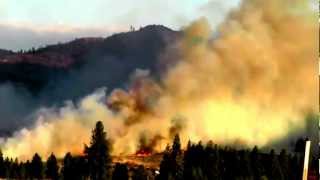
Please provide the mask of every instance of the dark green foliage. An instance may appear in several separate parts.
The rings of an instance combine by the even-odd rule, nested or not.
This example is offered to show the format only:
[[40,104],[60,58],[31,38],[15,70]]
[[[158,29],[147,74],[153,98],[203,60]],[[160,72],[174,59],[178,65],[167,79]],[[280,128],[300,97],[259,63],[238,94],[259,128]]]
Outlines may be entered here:
[[70,154],[72,153],[67,153],[64,158],[63,165],[61,172],[63,179],[76,179],[78,180],[87,179],[88,175],[88,164],[86,159],[84,158],[86,157],[76,156],[74,157]]
[[37,179],[41,179],[43,176],[43,165],[41,157],[36,153],[33,157],[31,163],[31,177]]
[[[163,180],[300,180],[302,176],[303,160],[302,145],[306,139],[298,140],[296,144],[295,152],[290,154],[283,150],[278,154],[273,150],[268,153],[260,152],[256,145],[252,150],[244,149],[240,150],[226,146],[221,147],[211,141],[204,145],[200,142],[196,144],[192,144],[189,140],[187,147],[184,152],[181,148],[180,137],[176,135],[171,146],[167,146],[163,154],[159,172],[154,169],[146,168],[142,166],[134,167],[118,163],[114,165],[113,172],[111,166],[110,147],[102,123],[98,122],[92,133],[92,137],[90,146],[85,148],[85,156],[72,156],[70,152],[65,155],[61,169],[61,174],[59,177],[59,166],[56,157],[52,153],[48,158],[44,168],[40,157],[37,153],[33,156],[32,161],[20,162],[16,159],[4,158],[0,152],[0,179],[43,179],[43,178],[55,180],[61,179],[70,180],[102,180],[106,179],[119,180],[146,180],[150,179]],[[317,155],[311,154],[309,170],[309,177],[314,179],[317,175],[318,165]],[[45,172],[45,177],[42,176]]]
[[115,166],[112,176],[112,180],[128,180],[129,177],[128,173],[128,169],[127,165],[123,164],[117,163]]
[[0,178],[4,178],[6,174],[6,172],[4,160],[3,155],[1,149],[0,151]]
[[96,180],[102,180],[106,179],[111,176],[110,175],[111,161],[110,150],[110,146],[109,142],[106,137],[106,132],[104,132],[104,127],[102,122],[98,121],[93,131],[92,130],[92,135],[90,145],[89,147],[85,147],[85,153],[88,160],[89,168],[89,172],[91,179]]
[[174,179],[178,180],[183,179],[183,167],[181,146],[180,139],[178,135],[177,134],[174,138],[173,143],[171,148],[168,146],[167,146],[163,156],[163,159],[160,165],[160,175],[156,178],[160,180],[170,179]]
[[295,152],[300,153],[304,153],[305,147],[305,142],[303,138],[299,138],[296,142],[295,147]]
[[163,158],[160,164],[160,175],[156,178],[159,180],[164,180],[169,179],[170,176],[172,176],[170,167],[171,163],[170,153],[170,149],[169,145],[167,145],[166,149],[163,153]]
[[57,180],[59,177],[59,168],[57,162],[57,160],[54,154],[52,153],[47,160],[46,167],[46,172],[45,170],[46,177],[53,180]]
[[25,178],[31,178],[31,173],[32,172],[31,168],[32,170],[31,163],[28,159],[23,165],[23,169],[25,170],[24,175]]
[[278,158],[275,154],[275,151],[273,150],[271,150],[269,156],[267,166],[267,174],[269,178],[269,179],[278,180],[283,180],[284,178],[280,164],[278,160]]
[[265,174],[265,170],[262,163],[262,159],[258,148],[256,145],[252,150],[250,154],[251,164],[253,176],[254,180],[260,180]]
[[280,166],[283,176],[284,179],[289,179],[289,174],[292,172],[289,172],[290,167],[288,166],[290,165],[289,162],[289,156],[287,154],[286,150],[282,149],[279,156],[279,160]]
[[207,175],[208,179],[220,179],[219,169],[219,165],[220,159],[219,153],[217,145],[214,145],[212,141],[209,141],[205,149],[205,153],[207,157],[207,161],[205,161],[205,168],[204,170]]
[[176,135],[175,135],[172,147],[172,154],[173,158],[177,158],[177,156],[181,154],[181,147],[180,138],[178,134]]
[[240,152],[239,150],[239,154],[240,160],[238,162],[238,167],[240,172],[239,175],[239,179],[252,180],[254,176],[253,173],[250,159],[249,154],[249,152],[245,150],[241,150]]
[[74,170],[72,160],[73,162],[73,159],[71,153],[67,153],[64,158],[63,162],[63,166],[61,171],[63,178],[63,179],[68,180],[66,179],[71,179],[75,176],[76,172]]
[[85,157],[81,156],[77,156],[72,158],[72,168],[73,166],[75,173],[76,171],[76,175],[74,177],[77,179],[87,179],[88,175],[89,177],[88,163],[87,159]]
[[63,179],[74,179],[78,180],[87,179],[88,175],[88,164],[86,159],[84,158],[86,157],[76,156],[74,157],[70,154],[72,153],[67,153],[64,158],[63,165],[61,172]]
[[[183,154],[183,180],[225,180],[223,179],[231,180],[289,180],[296,180],[301,179],[301,175],[303,162],[298,158],[299,154],[293,156],[289,154],[283,149],[278,156],[273,149],[269,154],[260,152],[256,145],[251,151],[245,149],[243,150],[237,150],[227,146],[223,148],[216,145],[211,141],[204,147],[201,142],[197,144],[188,143],[187,147]],[[157,179],[176,179],[170,170],[172,167],[170,163],[171,159],[172,149],[168,146],[163,156],[163,159],[160,165],[160,175],[157,176]],[[315,168],[311,166],[310,172],[313,172]],[[311,162],[315,159],[315,162],[317,162],[315,157]]]
[[137,167],[138,168],[133,169],[132,180],[148,180],[148,175],[144,167],[144,166],[141,165]]

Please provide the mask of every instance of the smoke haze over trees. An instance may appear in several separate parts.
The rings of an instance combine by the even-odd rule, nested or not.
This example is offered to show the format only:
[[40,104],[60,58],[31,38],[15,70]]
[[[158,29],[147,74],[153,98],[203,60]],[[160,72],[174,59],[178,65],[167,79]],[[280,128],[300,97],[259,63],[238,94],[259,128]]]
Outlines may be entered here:
[[[162,154],[163,157],[159,167],[154,169],[146,168],[142,165],[134,165],[127,163],[118,163],[112,162],[109,149],[111,148],[110,143],[106,135],[102,122],[98,121],[92,132],[91,143],[89,147],[84,147],[85,155],[79,156],[73,156],[68,152],[63,159],[57,160],[54,154],[52,153],[45,163],[36,152],[31,162],[25,161],[13,160],[3,156],[0,152],[0,178],[23,179],[33,178],[38,179],[48,178],[53,180],[58,179],[81,179],[104,180],[110,179],[115,180],[128,180],[130,176],[134,180],[144,180],[148,179],[165,180],[183,180],[236,179],[244,179],[259,180],[263,179],[282,180],[299,180],[302,176],[302,172],[305,140],[298,140],[296,143],[296,152],[290,153],[283,149],[280,153],[276,152],[272,149],[268,152],[263,152],[256,146],[252,149],[236,149],[226,146],[220,146],[211,141],[204,145],[201,141],[196,144],[189,141],[185,150],[181,149],[180,138],[177,134],[173,140],[172,145],[168,145],[166,149]],[[312,155],[309,167],[309,176],[310,180],[316,179],[317,161],[316,157]]]
[[[90,38],[78,39],[66,44],[60,44],[37,49],[32,48],[28,51],[14,53],[2,51],[0,70],[3,86],[1,86],[4,120],[0,126],[5,128],[0,144],[5,155],[27,159],[31,159],[35,152],[46,159],[53,152],[59,159],[70,151],[72,156],[66,156],[66,160],[83,153],[83,148],[79,141],[89,144],[90,140],[89,135],[92,127],[97,119],[103,121],[115,148],[110,152],[114,155],[125,154],[134,154],[141,146],[146,150],[161,151],[176,133],[181,134],[181,144],[185,144],[189,139],[195,142],[214,139],[217,144],[235,147],[251,147],[257,145],[262,148],[266,148],[274,144],[279,145],[277,149],[294,145],[290,144],[291,139],[316,132],[312,127],[317,118],[314,114],[317,101],[317,83],[314,57],[316,38],[313,32],[317,30],[313,24],[313,13],[302,4],[285,1],[246,0],[237,10],[232,12],[215,32],[206,19],[198,19],[178,33],[162,26],[148,26],[137,31],[117,34],[105,39],[101,38]],[[70,129],[74,130],[74,136],[69,136]],[[93,90],[107,85],[107,89]],[[11,129],[20,129],[11,134]],[[67,99],[74,100],[62,104]],[[19,118],[28,119],[20,122]],[[31,112],[36,109],[36,113]]]
[[[64,43],[50,44],[13,51],[0,49],[0,179],[13,179],[138,180],[301,180],[306,140],[312,142],[309,166],[309,180],[318,179],[319,137],[319,94],[317,64],[318,60],[319,17],[310,0],[242,0],[238,7],[230,11],[229,6],[238,0],[219,1],[211,0],[203,7],[200,14],[206,17],[196,19],[177,31],[162,25],[149,25],[138,28],[133,24],[127,24],[128,29],[106,37],[109,32],[95,32],[102,37],[82,37],[87,33],[78,28],[79,38]],[[13,45],[17,42],[6,42],[12,32],[0,22],[0,44]],[[161,17],[145,16],[140,19],[158,20],[168,16],[159,5],[151,14],[159,12]],[[71,35],[61,34],[64,30],[62,26],[50,34],[50,38],[65,39]],[[35,36],[33,27],[24,35],[26,43],[40,41]],[[212,18],[218,13],[211,10],[220,8],[221,18]],[[0,20],[5,8],[0,0]],[[139,18],[130,13],[133,22],[141,22]],[[187,1],[181,8],[188,3],[193,4],[197,1]],[[43,32],[46,27],[39,27],[38,31]],[[76,14],[82,22],[82,14]],[[228,5],[220,2],[233,2]],[[8,4],[15,1],[5,0]],[[12,28],[19,31],[19,27]]]

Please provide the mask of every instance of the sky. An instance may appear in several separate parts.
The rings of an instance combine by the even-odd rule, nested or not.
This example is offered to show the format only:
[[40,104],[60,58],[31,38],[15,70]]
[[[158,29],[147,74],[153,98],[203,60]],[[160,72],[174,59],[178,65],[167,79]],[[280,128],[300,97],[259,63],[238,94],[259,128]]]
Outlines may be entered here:
[[135,0],[57,0],[53,1],[35,0],[0,0],[0,48],[14,50],[30,48],[32,46],[39,47],[37,46],[71,40],[77,37],[90,36],[107,36],[116,32],[127,31],[131,25],[137,28],[151,24],[161,24],[169,27],[173,29],[178,30],[187,25],[192,21],[201,17],[206,17],[213,26],[217,26],[231,9],[236,8],[239,4],[241,0]]

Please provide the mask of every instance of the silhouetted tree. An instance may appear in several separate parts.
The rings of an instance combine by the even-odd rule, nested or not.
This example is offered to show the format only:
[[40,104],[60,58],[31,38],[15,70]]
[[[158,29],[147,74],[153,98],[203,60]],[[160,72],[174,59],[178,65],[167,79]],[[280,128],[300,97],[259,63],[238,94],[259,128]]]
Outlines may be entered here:
[[305,146],[305,142],[303,138],[299,138],[296,142],[295,147],[295,152],[300,153],[304,153]]
[[254,180],[259,180],[261,179],[264,174],[265,176],[264,168],[262,164],[262,160],[260,154],[259,155],[259,150],[257,146],[254,146],[254,147],[251,152],[250,155],[251,163],[252,167],[253,175]]
[[179,180],[183,178],[183,163],[182,161],[183,159],[181,151],[181,146],[180,139],[179,135],[175,135],[172,146],[172,148],[171,149],[168,145],[167,147],[163,157],[163,159],[160,165],[160,174],[158,178],[161,179],[166,179],[170,178],[174,179]]
[[127,165],[123,164],[117,163],[115,166],[112,176],[112,180],[128,180],[129,176],[128,175],[128,170]]
[[289,157],[286,152],[286,150],[282,149],[279,156],[279,161],[283,176],[284,179],[289,179]]
[[132,176],[132,180],[148,180],[148,176],[144,167],[144,166],[141,165],[137,167],[138,168],[133,169]]
[[274,150],[271,150],[270,153],[269,158],[269,162],[268,167],[269,165],[268,171],[269,169],[268,173],[269,179],[276,180],[282,180],[284,179],[281,167],[278,160],[277,156],[275,154]]
[[6,172],[4,160],[3,155],[1,149],[0,150],[0,178],[5,178],[5,172]]
[[213,179],[217,180],[220,179],[219,170],[219,153],[217,145],[214,145],[212,141],[209,141],[205,149],[205,153],[207,158],[207,161],[205,161],[205,168],[204,170],[207,175],[208,179]]
[[24,175],[26,179],[33,177],[32,176],[32,168],[31,163],[28,159],[24,164],[25,165],[23,165],[25,170],[25,174]]
[[160,173],[157,177],[158,180],[168,180],[170,177],[172,180],[173,176],[173,174],[172,176],[170,167],[171,163],[171,159],[170,154],[171,152],[170,147],[171,146],[167,145],[165,151],[164,151],[162,160],[160,164]]
[[175,158],[179,155],[181,154],[181,144],[179,135],[177,135],[179,134],[175,135],[173,142],[172,149],[172,154],[173,158]]
[[59,168],[57,162],[57,160],[54,154],[52,153],[48,158],[46,164],[46,172],[45,170],[46,177],[51,179],[55,180],[59,178]]
[[80,156],[73,157],[71,154],[72,153],[67,153],[64,158],[63,166],[61,172],[63,179],[80,179],[78,180],[84,179],[88,179],[88,168],[87,163],[85,158]]
[[8,178],[10,177],[10,170],[12,161],[10,161],[10,160],[7,156],[4,161],[5,173],[5,177]]
[[19,163],[17,158],[13,161],[11,161],[10,172],[10,173],[9,177],[13,179],[16,179],[21,177],[21,175]]
[[77,156],[72,158],[72,164],[73,168],[76,173],[76,179],[88,179],[89,174],[88,167],[87,159],[85,157],[81,156]]
[[91,142],[89,147],[85,147],[85,153],[88,160],[89,166],[89,171],[91,179],[96,180],[102,180],[107,179],[110,175],[111,162],[110,151],[110,145],[108,140],[106,137],[106,132],[104,132],[104,127],[102,122],[98,120],[95,127],[92,132]]
[[41,179],[43,175],[43,165],[41,157],[36,153],[35,154],[32,159],[31,164],[31,176],[32,178]]
[[[193,144],[189,141],[186,149],[183,154],[181,147],[179,135],[176,135],[173,140],[172,146],[167,146],[163,154],[163,158],[160,164],[160,174],[156,176],[156,180],[219,180],[227,179],[242,180],[285,180],[283,179],[297,180],[301,179],[303,162],[302,153],[302,141],[303,145],[307,139],[298,140],[293,156],[282,150],[278,156],[273,149],[269,154],[260,153],[257,145],[251,150],[238,150],[234,148],[226,146],[222,148],[210,141],[204,147],[200,141],[198,144]],[[97,180],[103,179],[121,180],[125,180],[129,179],[129,171],[132,180],[148,180],[153,174],[142,166],[128,170],[127,165],[118,163],[114,166],[112,175],[107,173],[110,172],[111,159],[109,153],[110,147],[101,122],[97,122],[96,126],[92,132],[92,139],[89,147],[85,147],[85,156],[79,156],[73,157],[69,152],[65,155],[61,172],[61,179],[67,179],[84,180],[88,179]],[[32,161],[20,162],[16,159],[6,157],[5,160],[0,150],[0,179],[41,179],[43,176],[43,165],[40,157],[37,153],[33,156]],[[45,177],[49,179],[59,179],[59,169],[56,157],[52,153],[47,160],[45,172]],[[318,166],[318,162],[316,157],[312,157],[309,168],[311,176],[315,176]]]
[[206,158],[206,154],[203,147],[201,142],[200,142],[196,145],[188,143],[188,147],[184,155],[184,162],[183,175],[183,179],[190,180],[203,179],[207,179],[206,170],[209,167],[206,167],[207,159],[204,158]]
[[68,152],[65,156],[63,162],[63,166],[61,172],[62,175],[65,180],[73,179],[76,173],[75,171],[74,173],[74,170],[72,160],[72,156],[70,152]]
[[251,165],[249,154],[249,152],[245,150],[241,150],[240,152],[239,150],[240,156],[240,161],[237,162],[239,162],[240,178],[243,179],[248,180],[252,180],[253,178],[253,174],[252,170]]
[[173,167],[172,172],[174,175],[174,179],[179,180],[183,178],[183,166],[181,149],[181,145],[180,138],[178,134],[176,134],[173,141],[171,157],[172,169]]
[[299,161],[299,159],[296,153],[294,156],[293,156],[289,159],[290,167],[291,171],[290,169],[289,179],[292,180],[290,179],[294,180],[298,180],[302,179],[302,167],[303,169],[302,161]]

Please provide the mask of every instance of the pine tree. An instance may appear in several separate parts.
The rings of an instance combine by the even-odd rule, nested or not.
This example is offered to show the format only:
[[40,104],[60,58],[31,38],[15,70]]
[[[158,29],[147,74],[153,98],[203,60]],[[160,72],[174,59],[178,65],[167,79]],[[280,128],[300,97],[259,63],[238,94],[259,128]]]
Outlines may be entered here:
[[206,146],[205,151],[207,161],[205,163],[205,169],[204,169],[206,176],[207,174],[208,179],[213,179],[217,180],[220,179],[219,174],[219,153],[216,145],[215,147],[212,141],[209,141]]
[[279,158],[280,167],[281,167],[284,179],[289,179],[289,158],[285,150],[283,148],[280,153]]
[[85,157],[81,156],[77,156],[72,158],[72,164],[73,168],[76,173],[75,179],[88,179],[88,175],[89,175],[87,159]]
[[254,146],[254,147],[251,152],[250,155],[250,157],[252,168],[254,180],[260,180],[263,175],[265,175],[264,173],[264,169],[262,164],[261,161],[262,161],[260,156],[259,154],[259,150],[257,146]]
[[10,177],[10,170],[12,161],[11,161],[7,156],[4,161],[5,171],[5,177],[8,178]]
[[117,163],[115,166],[112,176],[112,180],[128,180],[129,178],[128,171],[128,167],[124,164]]
[[133,180],[148,180],[148,176],[144,167],[144,166],[141,165],[139,166],[133,170],[132,179]]
[[31,176],[32,178],[41,179],[43,174],[43,165],[41,157],[36,153],[35,154],[32,159],[31,166]]
[[110,145],[108,140],[106,137],[106,132],[104,132],[104,127],[102,122],[98,121],[93,131],[92,132],[92,136],[91,140],[90,145],[89,147],[85,147],[85,152],[86,156],[88,159],[89,167],[89,171],[91,179],[96,180],[102,180],[106,179],[111,176],[110,175],[111,162],[110,149]]
[[179,180],[183,178],[183,165],[181,153],[181,144],[179,135],[177,133],[174,138],[172,147],[171,158],[172,167],[173,169],[171,170],[174,177],[174,179]]
[[5,171],[5,165],[3,155],[1,149],[0,150],[0,178],[5,178],[5,173],[6,169]]
[[28,159],[24,164],[25,174],[24,173],[25,179],[28,179],[32,177],[32,168],[31,163]]
[[249,156],[249,152],[245,150],[241,150],[243,151],[240,151],[240,159],[239,164],[240,162],[240,169],[239,167],[240,171],[241,177],[246,180],[252,180],[253,178],[253,174],[250,160]]
[[284,180],[284,179],[281,167],[278,160],[277,156],[275,154],[274,150],[271,150],[269,157],[269,163],[270,161],[269,168],[270,168],[269,171],[269,179],[276,180]]
[[51,179],[53,180],[57,180],[59,177],[59,171],[58,173],[59,168],[57,162],[57,160],[54,154],[52,153],[47,160],[46,167],[46,172],[45,170],[46,177]]
[[163,154],[162,160],[160,164],[160,173],[158,177],[157,175],[157,180],[168,180],[170,176],[173,176],[169,173],[171,173],[171,168],[170,166],[171,162],[171,158],[170,156],[171,150],[168,144],[166,147],[166,149]]
[[64,180],[66,180],[73,179],[75,175],[75,174],[72,161],[73,161],[73,158],[70,152],[68,152],[65,156],[63,161],[63,165],[61,173],[63,177]]
[[180,138],[178,134],[176,135],[175,136],[173,141],[172,150],[172,154],[173,158],[175,158],[179,155],[181,154],[181,147]]
[[19,178],[21,175],[19,165],[18,159],[16,158],[15,160],[11,162],[10,171],[10,178],[15,179]]

